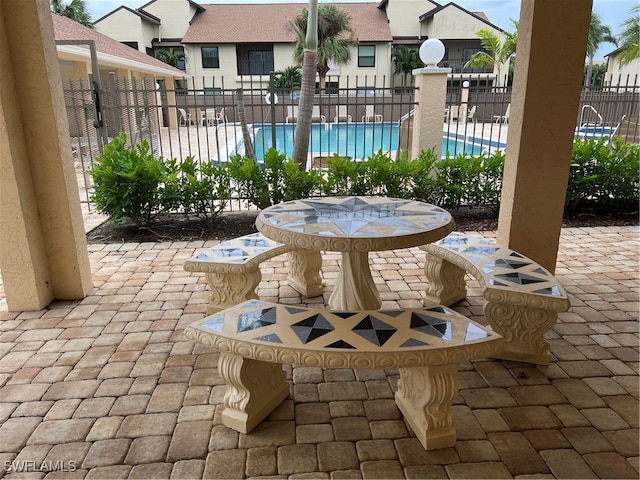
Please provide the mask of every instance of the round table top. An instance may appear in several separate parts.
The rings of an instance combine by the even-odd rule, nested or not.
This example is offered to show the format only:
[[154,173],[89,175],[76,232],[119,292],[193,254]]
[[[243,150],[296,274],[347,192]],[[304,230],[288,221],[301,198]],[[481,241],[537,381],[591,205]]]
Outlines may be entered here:
[[347,197],[321,197],[297,200],[281,203],[264,209],[256,218],[256,226],[263,235],[276,241],[306,249],[348,252],[362,252],[400,249],[431,243],[444,237],[454,229],[454,221],[450,214],[442,208],[426,203],[413,200],[370,196],[351,196]]

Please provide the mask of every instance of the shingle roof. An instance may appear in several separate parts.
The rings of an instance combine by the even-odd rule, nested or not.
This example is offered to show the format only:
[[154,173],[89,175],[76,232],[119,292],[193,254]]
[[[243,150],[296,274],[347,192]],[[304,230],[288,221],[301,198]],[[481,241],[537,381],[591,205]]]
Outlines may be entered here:
[[[94,40],[97,52],[115,57],[131,62],[135,62],[149,69],[150,67],[159,72],[161,71],[167,75],[184,77],[185,73],[150,56],[115,40],[68,18],[57,14],[52,13],[55,40]],[[89,47],[79,46],[85,48]]]
[[[190,27],[183,38],[183,43],[288,43],[295,40],[295,35],[287,20],[295,18],[307,5],[303,3],[285,3],[279,4],[201,4],[206,10],[195,16]],[[360,42],[393,41],[385,12],[378,9],[378,3],[335,3],[351,17],[351,26]]]

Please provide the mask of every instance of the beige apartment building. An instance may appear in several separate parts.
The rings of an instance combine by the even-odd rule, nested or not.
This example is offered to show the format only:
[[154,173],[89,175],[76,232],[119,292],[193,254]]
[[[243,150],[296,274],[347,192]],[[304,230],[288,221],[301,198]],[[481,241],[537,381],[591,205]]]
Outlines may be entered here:
[[[292,43],[296,37],[288,22],[306,7],[306,3],[258,4],[199,4],[189,0],[153,0],[138,8],[119,7],[95,21],[96,30],[112,38],[151,55],[158,50],[171,48],[184,54],[184,61],[179,65],[193,80],[193,86],[198,89],[210,90],[234,88],[242,82],[250,82],[258,88],[265,87],[271,71],[282,70],[294,64]],[[344,89],[349,79],[358,76],[358,85],[382,84],[383,78],[387,86],[401,80],[395,75],[392,54],[394,46],[403,45],[417,49],[426,38],[440,38],[445,45],[446,53],[441,65],[452,68],[454,78],[462,74],[474,76],[480,81],[492,84],[496,82],[499,69],[464,69],[464,64],[481,46],[476,34],[481,29],[488,29],[501,36],[504,31],[491,23],[482,12],[471,12],[453,3],[444,5],[428,0],[385,0],[371,3],[337,3],[349,16],[358,43],[352,47],[352,61],[347,65],[333,66],[328,75],[330,84]]]

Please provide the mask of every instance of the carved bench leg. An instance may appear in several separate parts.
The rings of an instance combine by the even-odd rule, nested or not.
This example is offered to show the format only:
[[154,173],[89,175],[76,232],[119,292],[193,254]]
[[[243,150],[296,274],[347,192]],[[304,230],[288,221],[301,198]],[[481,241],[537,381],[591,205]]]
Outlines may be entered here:
[[219,373],[228,386],[224,399],[224,409],[221,416],[224,425],[241,433],[248,433],[289,395],[289,385],[286,380],[286,375],[280,364],[264,362],[245,358],[232,354],[221,352],[219,357],[218,368]]
[[226,308],[234,306],[251,299],[259,299],[255,291],[261,280],[261,273],[258,267],[254,269],[248,269],[243,272],[235,273],[207,273],[206,278],[211,292],[207,314],[210,315]]
[[451,411],[451,403],[458,390],[458,363],[437,366],[408,368],[400,368],[400,378],[395,396],[395,401],[414,433],[425,449],[430,450],[454,446],[456,442],[456,435],[453,425],[453,419]]
[[289,271],[288,282],[291,287],[306,297],[313,297],[322,295],[323,291],[322,279],[319,273],[322,265],[322,257],[320,251],[316,250],[301,249],[299,250],[294,250],[288,253]]
[[549,342],[544,339],[544,334],[554,326],[557,320],[557,312],[555,311],[489,301],[484,306],[485,317],[495,332],[503,336],[505,343],[505,348],[496,358],[543,365],[550,364]]
[[428,253],[427,252],[424,271],[428,281],[428,286],[425,292],[425,297],[423,302],[425,306],[438,305],[442,305],[449,306],[467,297],[466,296],[465,270],[448,261]]

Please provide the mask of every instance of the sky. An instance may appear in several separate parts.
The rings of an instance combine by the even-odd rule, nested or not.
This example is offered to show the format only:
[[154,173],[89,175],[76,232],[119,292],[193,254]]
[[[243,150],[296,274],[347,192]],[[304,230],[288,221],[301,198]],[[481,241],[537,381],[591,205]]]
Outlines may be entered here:
[[[503,29],[508,30],[513,30],[511,19],[519,20],[520,0],[453,0],[453,2],[470,11],[484,11],[490,22]],[[593,0],[593,8],[600,16],[604,25],[610,28],[615,37],[620,33],[620,27],[624,20],[629,17],[629,13],[634,6],[638,5],[638,0]],[[149,2],[148,0],[85,0],[94,21],[123,4],[131,8],[137,8]],[[196,3],[206,4],[213,3],[259,3],[263,4],[270,3],[281,3],[287,0],[196,0]],[[615,45],[608,43],[604,43],[596,54],[595,60],[605,60],[604,56],[615,49]],[[292,3],[308,3],[300,0],[288,0]],[[440,0],[439,4],[446,4],[450,0]]]

